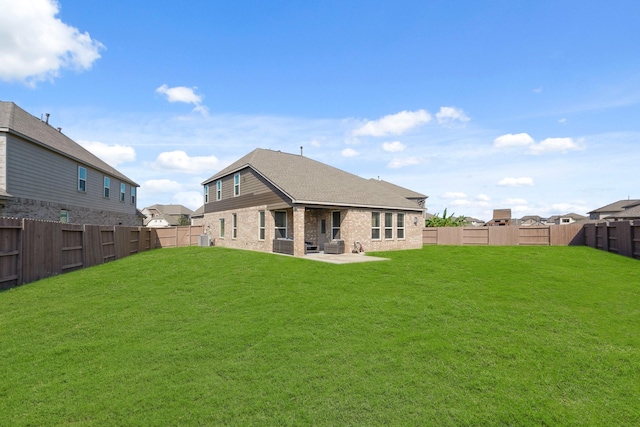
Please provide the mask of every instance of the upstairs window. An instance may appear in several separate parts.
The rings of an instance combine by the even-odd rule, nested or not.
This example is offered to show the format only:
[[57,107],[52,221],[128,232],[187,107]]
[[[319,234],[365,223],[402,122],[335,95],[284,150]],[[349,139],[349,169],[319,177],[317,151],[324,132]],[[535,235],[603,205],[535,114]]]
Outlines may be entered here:
[[209,185],[205,185],[204,188],[204,203],[208,203],[209,199]]
[[83,166],[78,166],[78,191],[85,192],[86,192],[86,188],[87,172],[86,168],[82,167]]
[[109,198],[110,196],[110,178],[105,176],[104,179],[104,191],[103,195],[105,198]]
[[216,184],[216,200],[218,200],[218,201],[222,199],[222,181],[220,180],[218,180]]
[[372,229],[371,235],[373,240],[378,240],[381,238],[380,229],[381,224],[380,217],[380,212],[372,212],[372,222],[371,231]]
[[121,183],[120,186],[120,200],[121,202],[125,202],[126,194],[126,185],[123,183]]
[[134,186],[131,186],[130,190],[131,200],[131,204],[134,204],[135,206],[136,200],[136,190]]
[[240,174],[238,173],[234,175],[234,196],[236,196],[240,195]]

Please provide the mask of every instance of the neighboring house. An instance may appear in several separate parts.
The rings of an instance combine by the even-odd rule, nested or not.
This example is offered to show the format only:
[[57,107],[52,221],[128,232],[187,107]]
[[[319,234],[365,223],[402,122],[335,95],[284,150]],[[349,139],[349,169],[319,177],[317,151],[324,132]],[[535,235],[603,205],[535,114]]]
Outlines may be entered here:
[[521,218],[520,218],[519,222],[520,226],[537,226],[546,225],[547,223],[547,219],[541,217],[536,215],[528,215],[530,216],[525,216]]
[[464,218],[467,226],[479,227],[484,226],[486,225],[485,221],[477,218],[465,216]]
[[547,225],[564,225],[571,224],[576,222],[583,221],[587,219],[587,217],[579,214],[573,213],[569,213],[562,215],[555,215],[548,218],[546,222]]
[[511,209],[493,209],[493,219],[486,223],[487,226],[499,226],[518,225],[516,224],[512,224],[511,215]]
[[262,149],[256,149],[203,182],[205,203],[203,217],[193,223],[203,226],[215,245],[269,252],[285,252],[300,256],[307,251],[351,251],[358,241],[366,251],[422,248],[422,230],[424,226],[424,201],[428,196],[382,181],[365,179],[300,155]]
[[626,209],[622,211],[609,216],[605,219],[608,221],[612,220],[613,221],[621,221],[640,220],[640,202],[636,203],[638,204],[633,205],[629,205],[624,208]]
[[0,216],[20,218],[26,218],[84,224],[138,226],[141,222],[137,215],[137,184],[63,134],[60,128],[54,128],[45,121],[31,115],[13,103],[0,101]]
[[199,223],[204,216],[204,205],[202,205],[195,211],[193,213],[190,217],[191,223],[191,225],[196,225],[196,223]]
[[621,220],[618,214],[622,214],[622,219],[625,215],[621,213],[625,211],[635,208],[640,205],[640,199],[628,199],[626,200],[620,200],[590,212],[589,213],[589,220],[600,220],[605,219],[611,217],[615,220]]
[[146,227],[157,228],[185,225],[190,225],[193,211],[181,205],[165,205],[157,204],[144,208],[142,211],[145,217],[144,224]]

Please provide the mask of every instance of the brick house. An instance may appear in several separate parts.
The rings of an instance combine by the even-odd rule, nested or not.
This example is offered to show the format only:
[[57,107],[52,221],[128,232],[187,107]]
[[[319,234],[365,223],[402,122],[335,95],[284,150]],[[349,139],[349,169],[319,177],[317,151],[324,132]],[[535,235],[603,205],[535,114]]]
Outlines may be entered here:
[[366,251],[421,248],[425,195],[383,181],[362,178],[304,156],[263,149],[256,149],[203,182],[204,190],[204,208],[202,216],[194,219],[194,225],[203,225],[212,242],[218,246],[269,252],[281,252],[301,256],[307,252],[335,250],[336,244],[339,252],[352,250],[358,241]]
[[91,153],[62,133],[61,128],[54,128],[46,121],[31,115],[13,103],[0,101],[0,216],[65,222],[79,224],[141,226],[136,205],[139,185]]

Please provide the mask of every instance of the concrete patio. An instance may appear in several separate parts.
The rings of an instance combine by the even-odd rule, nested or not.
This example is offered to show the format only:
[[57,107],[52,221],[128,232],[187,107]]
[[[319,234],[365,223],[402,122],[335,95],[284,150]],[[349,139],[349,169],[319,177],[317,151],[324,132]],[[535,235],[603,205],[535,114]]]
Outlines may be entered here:
[[359,263],[366,262],[387,261],[390,259],[370,256],[367,256],[363,254],[346,253],[340,254],[326,254],[321,252],[319,253],[310,253],[303,256],[304,259],[335,264],[340,264]]

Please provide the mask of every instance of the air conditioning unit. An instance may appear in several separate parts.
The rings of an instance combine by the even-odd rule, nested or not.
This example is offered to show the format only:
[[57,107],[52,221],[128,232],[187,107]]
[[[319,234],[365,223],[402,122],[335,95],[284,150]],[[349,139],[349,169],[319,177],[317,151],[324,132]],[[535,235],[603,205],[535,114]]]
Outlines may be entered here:
[[199,246],[203,247],[207,247],[210,246],[210,242],[209,237],[207,234],[202,234],[200,235],[199,236]]

